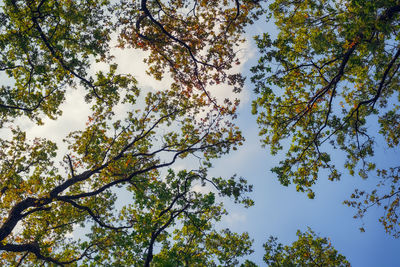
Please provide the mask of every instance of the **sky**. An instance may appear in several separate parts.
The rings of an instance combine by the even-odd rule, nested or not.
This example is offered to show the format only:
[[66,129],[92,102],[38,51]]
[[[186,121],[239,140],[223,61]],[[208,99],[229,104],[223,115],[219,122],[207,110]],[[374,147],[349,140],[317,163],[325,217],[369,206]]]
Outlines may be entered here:
[[[262,266],[266,266],[262,263],[263,251],[262,245],[270,235],[276,236],[282,244],[289,244],[296,240],[296,230],[306,231],[309,226],[322,237],[330,237],[334,247],[349,260],[352,266],[381,266],[392,267],[399,266],[400,258],[399,252],[400,246],[399,240],[394,239],[385,233],[383,227],[377,220],[382,211],[377,209],[371,209],[362,222],[353,218],[355,211],[341,203],[358,187],[369,187],[377,182],[372,179],[365,181],[357,176],[353,177],[344,173],[340,182],[329,182],[322,173],[320,179],[315,188],[316,196],[314,200],[309,200],[305,194],[296,192],[295,186],[285,187],[279,184],[276,178],[269,170],[282,159],[281,153],[274,157],[269,154],[268,148],[261,147],[255,116],[251,114],[251,101],[255,99],[252,85],[247,77],[245,86],[240,96],[242,100],[238,113],[237,123],[242,130],[246,140],[243,146],[218,160],[214,161],[214,168],[210,171],[210,175],[228,177],[234,174],[244,177],[254,186],[254,192],[250,195],[255,201],[255,206],[246,209],[227,200],[225,205],[229,213],[217,227],[224,228],[228,227],[233,231],[242,232],[247,231],[254,240],[253,248],[256,252],[247,258]],[[62,151],[66,147],[60,142],[71,129],[83,129],[86,120],[79,120],[75,118],[86,118],[89,114],[89,108],[83,101],[83,91],[75,90],[68,93],[66,101],[62,106],[65,114],[57,121],[46,120],[44,126],[38,126],[28,121],[20,121],[21,125],[28,130],[28,136],[32,138],[36,136],[47,137],[58,142]],[[146,53],[128,49],[124,50],[114,49],[113,52],[122,72],[130,72],[136,77],[140,85],[146,88],[157,88],[169,81],[156,81],[145,74],[145,65],[141,62]],[[251,36],[265,31],[275,32],[272,25],[260,22],[249,27],[246,34],[248,40],[242,48],[241,56],[243,64],[237,67],[245,76],[250,77],[249,68],[257,63],[257,51]],[[386,161],[390,158],[395,159],[399,157],[399,152],[382,150],[377,156],[378,161]],[[232,94],[227,87],[212,88],[220,97],[224,97],[228,94]],[[333,157],[339,167],[344,155],[339,152],[333,152]],[[362,234],[358,228],[365,226],[366,232]],[[94,66],[93,72],[103,67]]]

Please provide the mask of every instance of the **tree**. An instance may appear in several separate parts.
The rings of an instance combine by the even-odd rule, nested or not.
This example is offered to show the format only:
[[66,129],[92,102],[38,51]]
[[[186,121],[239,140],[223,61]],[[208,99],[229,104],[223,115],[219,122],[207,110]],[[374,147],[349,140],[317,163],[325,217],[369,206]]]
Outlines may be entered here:
[[[209,102],[215,105],[222,106],[210,94],[207,90],[207,85],[226,83],[233,87],[233,92],[239,92],[243,85],[244,79],[240,73],[228,73],[227,70],[231,69],[233,64],[241,64],[236,56],[237,48],[245,40],[242,34],[246,25],[253,23],[263,11],[260,1],[244,0],[223,1],[213,0],[178,1],[152,1],[140,0],[140,11],[128,3],[132,1],[122,0],[120,4],[118,15],[121,32],[119,40],[120,47],[131,47],[149,50],[150,54],[146,62],[149,66],[148,73],[157,79],[162,79],[167,69],[176,83],[186,95],[196,90],[206,94]],[[227,104],[232,104],[227,98]]]
[[[294,182],[298,191],[307,192],[310,198],[314,198],[314,193],[311,188],[320,175],[327,176],[329,180],[339,180],[341,174],[335,166],[335,162],[327,151],[328,147],[342,150],[346,156],[345,167],[351,175],[357,173],[363,178],[370,176],[377,176],[381,178],[378,187],[372,191],[357,190],[345,203],[358,209],[356,217],[363,216],[370,206],[384,204],[384,214],[380,219],[388,233],[399,236],[398,222],[400,193],[399,188],[399,166],[380,165],[374,156],[376,142],[385,142],[388,149],[397,149],[399,142],[399,109],[398,105],[400,54],[398,38],[400,5],[398,1],[367,1],[359,0],[337,1],[298,1],[276,0],[269,7],[279,32],[277,37],[273,42],[267,33],[256,38],[261,54],[258,64],[252,70],[254,74],[252,78],[259,96],[254,103],[253,111],[258,114],[258,119],[264,144],[270,146],[272,153],[276,154],[284,148],[287,152],[284,160],[272,170],[284,186]],[[282,142],[289,139],[291,144],[286,147]]]
[[95,94],[100,84],[95,84],[94,78],[88,78],[87,74],[92,56],[99,60],[106,60],[109,46],[111,26],[109,14],[105,14],[106,1],[25,1],[5,0],[2,5],[0,32],[0,71],[3,79],[9,76],[9,81],[1,85],[0,98],[1,125],[21,115],[25,115],[39,122],[41,121],[40,112],[53,119],[62,112],[57,108],[63,100],[66,88],[76,87],[77,83],[90,91],[88,97]]
[[[101,265],[120,266],[161,266],[181,264],[207,266],[237,264],[237,258],[251,253],[251,240],[246,233],[240,235],[227,230],[217,231],[214,226],[226,212],[216,198],[216,194],[232,198],[236,202],[249,206],[253,203],[245,194],[252,189],[243,178],[208,177],[207,171],[213,161],[244,141],[240,131],[234,124],[236,101],[218,102],[207,89],[208,84],[226,82],[238,91],[243,81],[240,75],[228,73],[236,59],[234,47],[240,38],[244,26],[257,17],[259,5],[250,1],[174,1],[163,2],[142,0],[139,7],[132,2],[35,0],[27,1],[5,0],[0,15],[0,72],[7,78],[1,88],[0,100],[1,124],[3,132],[10,128],[10,138],[1,139],[0,178],[0,264],[12,266],[34,266],[46,263],[50,265],[95,266]],[[71,132],[65,139],[69,146],[69,151],[58,151],[56,143],[42,138],[27,140],[25,131],[17,126],[17,119],[24,115],[40,124],[44,116],[55,119],[61,114],[60,105],[64,100],[66,90],[81,88],[87,91],[85,99],[91,106],[91,113],[84,130]],[[120,74],[109,52],[112,34],[119,34],[120,45],[150,50],[148,61],[149,73],[161,80],[163,71],[169,70],[175,82],[167,89],[145,92],[139,88],[133,74]],[[173,164],[180,159],[198,159],[199,163],[195,168],[176,171]],[[89,75],[89,70],[94,61],[109,65],[109,71]],[[77,225],[87,233],[83,240],[69,237]],[[194,188],[206,185],[213,187],[215,192],[203,193]],[[121,107],[128,111],[124,114],[117,114],[115,110]],[[62,163],[56,163],[57,153],[61,153]],[[124,202],[121,208],[115,208],[122,197]]]
[[298,239],[289,246],[284,246],[280,243],[277,242],[277,238],[271,236],[264,245],[265,250],[264,261],[270,266],[344,266],[350,266],[350,264],[343,255],[339,254],[336,249],[333,248],[329,239],[320,237],[313,232],[309,227],[307,231],[303,233],[299,229],[297,232]]
[[[219,233],[215,231],[209,232],[205,235],[203,231],[196,231],[193,229],[183,228],[178,235],[178,241],[171,246],[165,246],[161,252],[155,258],[153,263],[157,266],[221,266],[216,264],[218,262],[222,263],[226,266],[237,266],[239,262],[237,258],[241,255],[245,255],[251,253],[251,242],[247,233],[241,234],[232,233],[229,229],[224,229]],[[188,235],[183,232],[188,231],[192,234]]]

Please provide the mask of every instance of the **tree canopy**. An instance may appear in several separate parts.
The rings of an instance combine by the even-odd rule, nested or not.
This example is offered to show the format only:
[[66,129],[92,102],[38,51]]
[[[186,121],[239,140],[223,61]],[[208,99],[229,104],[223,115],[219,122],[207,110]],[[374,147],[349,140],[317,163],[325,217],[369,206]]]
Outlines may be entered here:
[[253,106],[253,112],[257,114],[264,145],[269,146],[273,155],[282,150],[286,151],[285,158],[272,170],[284,186],[294,182],[298,191],[307,192],[310,198],[314,198],[312,187],[322,175],[330,180],[339,180],[341,173],[335,165],[336,161],[331,154],[332,148],[341,150],[347,156],[344,165],[351,175],[357,174],[363,178],[372,176],[380,178],[378,186],[370,192],[358,188],[345,203],[358,209],[356,217],[362,217],[371,206],[383,204],[384,213],[380,219],[388,233],[399,236],[398,222],[400,193],[399,188],[399,167],[397,162],[390,166],[383,164],[374,155],[378,143],[385,143],[385,149],[398,149],[399,141],[399,84],[400,50],[398,37],[400,5],[398,1],[374,1],[352,0],[335,1],[323,0],[298,1],[276,0],[269,6],[270,14],[273,18],[278,30],[278,36],[272,40],[268,33],[255,37],[261,54],[258,64],[252,69],[255,88],[258,97]]
[[[238,101],[228,100],[219,103],[206,88],[212,83],[226,83],[238,92],[243,84],[242,75],[229,72],[233,64],[238,62],[235,49],[242,40],[243,28],[260,14],[262,8],[254,1],[161,1],[68,1],[34,0],[30,1],[4,0],[0,14],[0,73],[2,80],[0,98],[1,128],[9,133],[9,138],[1,139],[0,187],[0,265],[5,266],[36,266],[44,263],[73,266],[147,266],[194,265],[199,266],[236,265],[239,257],[251,254],[251,240],[247,233],[239,234],[226,229],[216,230],[215,225],[226,212],[216,195],[228,197],[248,207],[253,203],[245,194],[253,189],[243,178],[234,176],[230,178],[210,177],[206,173],[213,160],[241,144],[243,140],[240,130],[234,125],[235,111]],[[24,129],[18,126],[18,118],[27,117],[40,124],[44,118],[58,119],[62,112],[60,105],[64,102],[66,92],[73,89],[86,90],[85,100],[90,105],[92,114],[87,118],[77,118],[87,121],[85,129],[71,132],[65,139],[69,151],[59,151],[55,142],[43,138],[27,139]],[[110,53],[111,43],[115,35],[121,48],[130,47],[151,51],[147,60],[149,74],[160,80],[167,71],[172,76],[174,84],[155,90],[142,89],[134,77],[135,73],[121,74]],[[173,165],[181,158],[199,162],[194,169],[176,170]],[[90,71],[95,61],[108,65],[108,71],[99,71],[93,76]],[[85,238],[70,237],[76,227],[82,228],[86,234]],[[206,186],[214,188],[205,192],[196,188]],[[122,106],[127,113],[122,114],[115,111]],[[122,207],[116,207],[122,195],[124,199]]]
[[335,266],[348,267],[350,264],[343,255],[339,254],[336,249],[333,248],[329,239],[320,237],[313,231],[309,228],[306,232],[297,231],[298,240],[294,241],[291,246],[285,246],[278,242],[276,237],[271,236],[264,245],[265,252],[264,259],[265,263],[272,267],[285,266]]
[[[254,204],[248,194],[254,188],[243,178],[231,173],[226,177],[215,177],[209,174],[214,161],[242,145],[245,139],[236,123],[239,100],[234,98],[219,99],[211,89],[221,84],[238,94],[244,86],[244,75],[233,70],[240,62],[238,55],[246,27],[266,13],[264,1],[244,0],[117,0],[2,0],[0,7],[0,266],[257,266],[251,261],[242,259],[253,252],[251,238],[247,232],[237,233],[217,225],[227,213],[222,202],[228,199],[247,208]],[[346,203],[358,209],[357,217],[362,217],[369,207],[386,202],[381,220],[388,232],[398,237],[399,173],[400,166],[379,166],[373,157],[377,140],[385,140],[387,147],[397,149],[399,142],[398,74],[400,49],[398,43],[398,16],[400,9],[399,1],[327,0],[286,1],[276,0],[269,6],[269,17],[273,16],[279,31],[275,41],[266,33],[256,38],[261,58],[252,71],[258,97],[252,109],[257,113],[264,144],[270,146],[273,155],[287,148],[286,158],[273,170],[284,185],[294,182],[299,190],[314,198],[312,187],[320,176],[327,174],[330,180],[340,179],[340,173],[326,149],[326,143],[347,153],[345,166],[351,174],[357,173],[364,178],[376,174],[382,178],[378,188],[370,192],[357,189]],[[321,265],[348,266],[347,260],[334,249],[327,238],[321,238],[310,229],[304,233],[297,231],[298,241],[285,247],[272,237],[266,242],[264,261],[270,266]],[[28,120],[39,125],[61,118],[67,97],[72,90],[80,90],[91,115],[75,118],[86,123],[82,129],[73,129],[64,137],[63,144],[41,137],[31,139],[22,121]],[[123,73],[112,52],[115,48],[131,54],[132,50],[146,52],[145,64],[148,77],[165,82],[158,88],[149,88],[139,83],[135,72]]]

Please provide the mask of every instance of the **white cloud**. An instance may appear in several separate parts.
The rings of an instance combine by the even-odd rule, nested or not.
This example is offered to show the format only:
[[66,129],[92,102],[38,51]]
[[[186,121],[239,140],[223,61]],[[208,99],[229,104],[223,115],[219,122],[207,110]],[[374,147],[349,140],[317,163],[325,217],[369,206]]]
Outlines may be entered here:
[[76,231],[81,227],[77,224],[73,224],[73,228],[71,232],[69,232],[66,234],[65,235],[66,238],[74,238],[76,237],[74,233],[78,232]]
[[[143,88],[157,90],[161,90],[168,89],[173,80],[167,71],[164,75],[163,80],[159,81],[148,75],[146,72],[148,68],[145,62],[144,64],[144,59],[148,57],[150,53],[149,51],[144,51],[139,49],[127,48],[122,49],[122,48],[117,47],[118,42],[115,36],[110,44],[111,48],[110,52],[113,57],[114,55],[114,62],[118,64],[118,72],[122,74],[131,74],[138,82],[138,86]],[[92,67],[90,72],[93,76],[97,71],[101,71],[108,72],[108,65],[104,63],[95,63]]]
[[115,61],[119,66],[121,73],[129,73],[133,75],[137,80],[140,87],[150,87],[155,90],[161,90],[168,89],[171,83],[172,83],[172,79],[168,73],[169,72],[165,72],[163,80],[159,81],[150,76],[146,74],[147,66],[143,61],[149,54],[149,52],[139,50],[135,49],[121,49],[116,47],[112,49],[112,53],[115,57]]
[[233,212],[224,217],[225,222],[229,225],[239,224],[244,223],[247,221],[247,218],[245,214],[243,213],[235,212]]
[[73,90],[69,89],[66,94],[66,101],[59,108],[64,112],[60,117],[55,120],[44,118],[44,125],[38,125],[27,119],[21,119],[17,124],[24,130],[26,130],[28,139],[32,139],[36,137],[45,138],[57,143],[61,151],[66,149],[66,148],[62,141],[71,131],[79,130],[83,130],[88,117],[90,114],[90,107],[84,100],[85,93],[83,89],[75,89]]
[[207,194],[211,192],[215,192],[216,191],[215,188],[210,185],[211,184],[208,184],[208,183],[203,186],[199,184],[197,184],[193,187],[193,191],[204,194]]

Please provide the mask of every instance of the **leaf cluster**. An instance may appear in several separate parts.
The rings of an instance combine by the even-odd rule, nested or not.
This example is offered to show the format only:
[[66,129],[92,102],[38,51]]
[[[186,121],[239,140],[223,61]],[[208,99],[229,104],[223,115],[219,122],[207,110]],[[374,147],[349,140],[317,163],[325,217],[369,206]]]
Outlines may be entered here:
[[350,264],[343,255],[339,254],[336,249],[333,248],[329,239],[320,237],[309,228],[306,232],[297,231],[298,240],[294,241],[290,246],[285,246],[277,241],[277,238],[271,236],[264,245],[265,250],[264,261],[269,266],[339,266],[348,267]]

